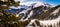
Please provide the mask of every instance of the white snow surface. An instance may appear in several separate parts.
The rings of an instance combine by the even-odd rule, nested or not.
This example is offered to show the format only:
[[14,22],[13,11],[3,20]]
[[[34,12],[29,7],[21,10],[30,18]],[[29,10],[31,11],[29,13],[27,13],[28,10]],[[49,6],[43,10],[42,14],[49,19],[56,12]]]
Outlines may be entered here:
[[48,25],[47,24],[49,25],[57,23],[60,21],[60,16],[57,16],[59,17],[53,20],[43,20],[45,21],[40,20],[40,23]]

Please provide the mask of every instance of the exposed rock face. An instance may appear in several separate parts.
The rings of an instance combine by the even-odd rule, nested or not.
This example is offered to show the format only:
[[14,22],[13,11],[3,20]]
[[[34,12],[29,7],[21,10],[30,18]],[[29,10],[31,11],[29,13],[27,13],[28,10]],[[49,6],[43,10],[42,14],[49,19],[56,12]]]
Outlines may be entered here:
[[[59,6],[56,7],[53,7],[54,8],[49,9],[45,12],[43,11],[44,10],[42,7],[41,8],[39,7],[39,8],[34,8],[34,10],[33,9],[34,13],[33,14],[34,15],[34,20],[36,18],[36,19],[39,19],[42,18],[43,20],[47,18],[52,17],[52,16],[55,17],[59,15],[53,16],[58,13],[59,10]],[[32,18],[33,18],[33,15]],[[39,13],[41,13],[39,14]],[[43,10],[42,10],[43,9]],[[56,11],[57,11],[57,12]],[[55,12],[56,12],[56,13]],[[35,15],[34,15],[35,14]],[[36,17],[35,17],[36,16]]]
[[[32,16],[30,16],[32,17],[28,19],[32,19],[30,23],[27,25],[30,26],[32,25],[32,27],[34,26],[31,24],[34,24],[35,26],[36,27],[60,27],[59,24],[60,26],[59,22],[60,24],[60,5],[59,5],[55,7],[53,7],[49,9],[45,12],[42,11],[39,15],[38,12],[36,15]],[[41,24],[37,24],[36,22],[40,23]],[[38,25],[39,25],[40,26],[38,26]]]

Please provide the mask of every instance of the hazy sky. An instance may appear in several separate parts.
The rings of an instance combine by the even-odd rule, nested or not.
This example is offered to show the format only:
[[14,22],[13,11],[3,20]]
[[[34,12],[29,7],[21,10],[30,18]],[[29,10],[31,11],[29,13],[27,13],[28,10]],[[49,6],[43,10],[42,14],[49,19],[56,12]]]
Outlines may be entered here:
[[60,0],[23,0],[23,2],[35,2],[33,1],[43,2],[51,4],[55,6],[55,5],[59,5],[60,4]]

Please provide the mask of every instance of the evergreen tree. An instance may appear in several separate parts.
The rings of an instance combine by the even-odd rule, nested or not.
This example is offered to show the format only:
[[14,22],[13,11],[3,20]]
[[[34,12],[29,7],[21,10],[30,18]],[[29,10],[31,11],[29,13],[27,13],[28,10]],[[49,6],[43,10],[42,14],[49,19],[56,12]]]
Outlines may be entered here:
[[[14,1],[15,0],[10,0],[4,1],[0,0],[0,27],[25,27],[27,25],[28,21],[24,22],[18,20],[20,20],[22,16],[20,16],[16,17],[16,14],[11,15],[11,14],[5,11],[7,9],[11,6],[19,6],[19,3]],[[5,5],[7,6],[4,6]]]

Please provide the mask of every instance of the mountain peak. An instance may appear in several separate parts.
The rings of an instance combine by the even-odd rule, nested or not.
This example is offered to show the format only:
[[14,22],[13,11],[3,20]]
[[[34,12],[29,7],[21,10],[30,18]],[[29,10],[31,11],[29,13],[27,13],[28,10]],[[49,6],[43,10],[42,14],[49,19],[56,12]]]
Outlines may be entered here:
[[32,5],[35,7],[43,6],[50,7],[51,7],[51,5],[47,3],[40,2],[36,2],[31,4]]
[[50,7],[52,6],[48,3],[38,2],[27,2],[23,3],[20,3],[20,5],[32,6],[34,7],[45,6]]

